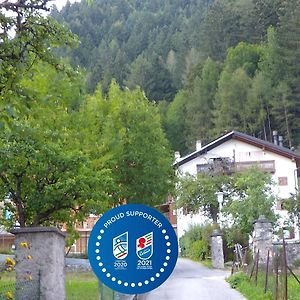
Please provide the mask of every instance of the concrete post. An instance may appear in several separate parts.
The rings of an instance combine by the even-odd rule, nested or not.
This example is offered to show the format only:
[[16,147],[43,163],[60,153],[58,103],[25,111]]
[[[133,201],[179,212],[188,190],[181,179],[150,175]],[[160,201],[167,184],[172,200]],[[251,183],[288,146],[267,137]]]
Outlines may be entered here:
[[217,229],[215,229],[211,235],[211,245],[212,263],[213,268],[222,269],[224,268],[224,262],[223,245],[223,241],[221,232]]
[[33,227],[31,228],[22,228],[13,230],[12,232],[16,237],[15,243],[16,245],[16,259],[17,299],[20,300],[36,299],[43,300],[63,300],[66,298],[65,293],[65,257],[64,253],[65,243],[65,234],[56,228],[52,227]]
[[[267,261],[267,256],[268,250],[272,251],[272,239],[273,235],[272,230],[272,224],[269,220],[264,217],[266,216],[260,216],[259,219],[254,222],[253,243],[253,255],[255,256],[259,249],[259,265],[265,265]],[[270,260],[271,258],[271,253],[273,252],[270,252]]]

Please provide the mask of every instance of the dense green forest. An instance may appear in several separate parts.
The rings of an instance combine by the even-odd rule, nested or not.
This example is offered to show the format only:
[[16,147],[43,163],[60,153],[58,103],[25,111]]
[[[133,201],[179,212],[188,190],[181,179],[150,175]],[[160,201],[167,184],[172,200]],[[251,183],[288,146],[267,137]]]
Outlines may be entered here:
[[122,88],[140,86],[149,100],[158,101],[162,117],[164,127],[173,149],[185,153],[193,149],[196,138],[206,142],[227,130],[239,130],[270,141],[272,130],[278,130],[284,137],[284,144],[288,147],[297,147],[300,143],[300,108],[299,104],[300,81],[300,0],[285,1],[277,0],[162,0],[95,0],[88,4],[84,2],[66,5],[60,13],[54,9],[51,14],[60,22],[67,25],[78,37],[80,41],[79,47],[70,50],[60,49],[59,54],[67,58],[73,66],[84,68],[87,76],[88,91],[92,93],[100,80],[104,93],[108,90],[110,82],[114,77]]

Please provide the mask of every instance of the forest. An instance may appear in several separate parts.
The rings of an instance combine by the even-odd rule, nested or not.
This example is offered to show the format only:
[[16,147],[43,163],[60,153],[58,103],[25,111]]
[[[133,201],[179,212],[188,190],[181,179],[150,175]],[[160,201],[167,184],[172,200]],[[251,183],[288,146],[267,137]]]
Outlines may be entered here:
[[124,203],[138,202],[153,205],[163,203],[174,187],[173,152],[178,151],[184,154],[194,149],[195,139],[205,143],[229,130],[238,130],[271,141],[272,130],[276,130],[283,136],[285,147],[300,149],[300,108],[299,104],[300,79],[300,0],[281,1],[277,0],[150,0],[89,0],[67,5],[60,11],[50,6],[51,0],[18,0],[0,2],[0,198],[4,199],[3,210],[6,217],[0,221],[9,227],[17,221],[22,226],[51,225],[64,222],[71,226],[91,212],[99,214],[113,206]]
[[86,77],[87,91],[92,94],[100,81],[103,93],[107,93],[111,81],[115,79],[122,89],[127,88],[132,89],[138,86],[144,91],[149,101],[155,101],[160,109],[164,129],[172,148],[184,154],[194,149],[195,140],[201,140],[204,144],[226,131],[237,130],[270,141],[274,129],[284,136],[284,146],[297,149],[300,143],[300,108],[299,104],[300,82],[300,0],[285,1],[277,0],[180,0],[96,0],[66,5],[60,12],[54,8],[51,15],[60,23],[65,25],[78,36],[79,46],[71,49],[61,48],[56,52],[74,67],[83,69]]

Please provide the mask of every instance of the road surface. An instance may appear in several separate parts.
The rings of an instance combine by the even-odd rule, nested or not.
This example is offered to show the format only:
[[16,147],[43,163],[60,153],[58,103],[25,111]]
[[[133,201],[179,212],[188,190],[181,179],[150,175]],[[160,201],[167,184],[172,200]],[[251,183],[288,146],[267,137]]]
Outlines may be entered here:
[[170,278],[158,288],[146,294],[138,296],[138,300],[217,300],[246,300],[239,292],[230,288],[228,284],[224,279],[229,275],[229,272],[220,270],[215,270],[205,267],[198,263],[193,262],[187,259],[180,258]]

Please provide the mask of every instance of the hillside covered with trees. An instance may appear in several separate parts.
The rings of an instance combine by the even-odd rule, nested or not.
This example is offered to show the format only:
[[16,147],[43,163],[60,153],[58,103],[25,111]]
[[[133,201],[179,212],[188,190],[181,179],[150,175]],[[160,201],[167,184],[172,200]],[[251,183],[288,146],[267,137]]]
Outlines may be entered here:
[[93,92],[100,80],[104,93],[108,90],[110,82],[114,77],[122,88],[140,86],[149,100],[159,101],[164,127],[173,149],[185,153],[194,148],[195,139],[208,141],[226,130],[239,130],[270,141],[272,130],[278,130],[284,137],[284,145],[290,147],[297,147],[300,142],[300,108],[299,104],[300,80],[299,48],[300,40],[300,1],[258,0],[232,0],[228,1],[200,0],[94,0],[89,4],[84,1],[72,4],[68,3],[60,13],[54,9],[51,14],[60,22],[65,24],[78,36],[80,43],[79,47],[69,50],[60,49],[60,55],[66,57],[74,67],[80,66],[86,70],[88,91]]

